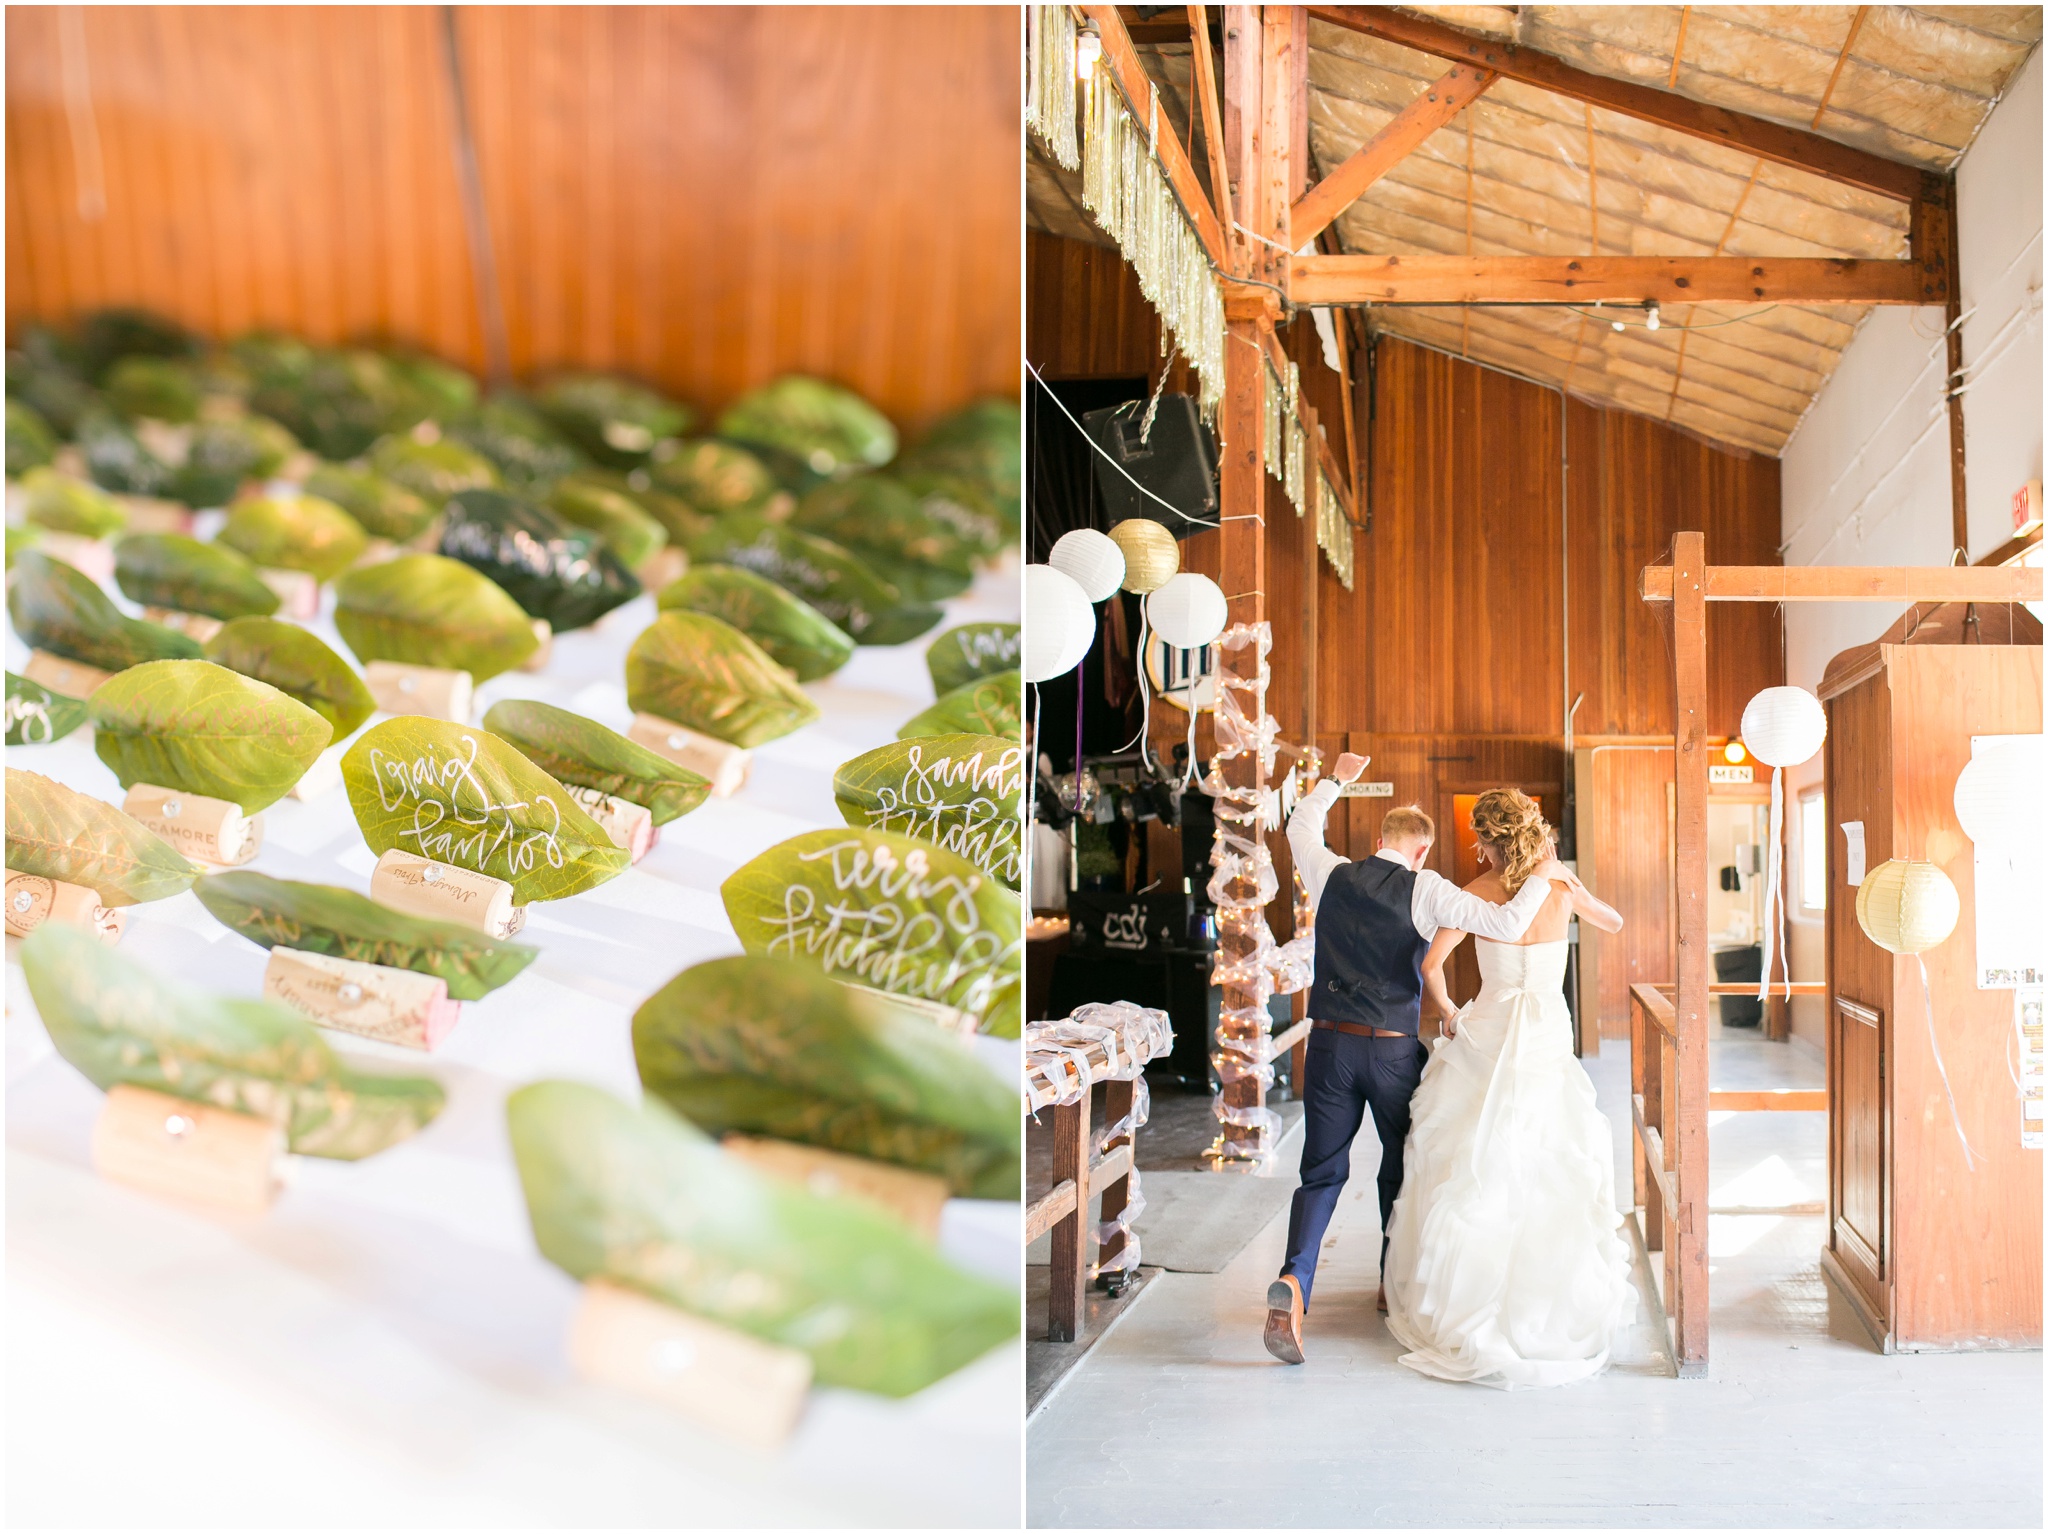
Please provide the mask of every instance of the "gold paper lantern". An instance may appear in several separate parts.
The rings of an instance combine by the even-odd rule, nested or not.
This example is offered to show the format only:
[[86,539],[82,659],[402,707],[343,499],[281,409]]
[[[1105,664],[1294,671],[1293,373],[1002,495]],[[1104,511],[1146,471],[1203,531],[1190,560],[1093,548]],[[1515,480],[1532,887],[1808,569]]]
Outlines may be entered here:
[[1919,954],[1940,945],[1951,935],[1960,917],[1960,896],[1949,877],[1933,863],[1892,859],[1869,873],[1857,889],[1856,918],[1863,932],[1877,946],[1895,954]]
[[1161,523],[1134,516],[1109,529],[1109,535],[1123,552],[1125,560],[1123,589],[1142,596],[1156,590],[1180,571],[1180,549],[1172,534]]

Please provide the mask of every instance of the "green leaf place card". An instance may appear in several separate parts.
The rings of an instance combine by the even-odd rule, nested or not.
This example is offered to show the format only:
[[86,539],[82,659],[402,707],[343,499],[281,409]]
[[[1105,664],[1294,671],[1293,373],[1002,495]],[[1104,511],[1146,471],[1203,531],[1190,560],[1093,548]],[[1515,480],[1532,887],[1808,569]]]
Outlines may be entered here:
[[985,1032],[1013,1038],[1021,1029],[1021,920],[1017,893],[957,854],[909,836],[863,829],[824,830],[801,834],[769,849],[730,875],[720,889],[728,915],[746,952],[806,960],[835,978],[946,1004],[978,1017]]
[[899,738],[965,733],[1001,736],[1022,741],[1022,687],[1020,670],[1007,670],[967,682],[945,694],[899,729]]
[[925,656],[935,693],[941,696],[970,682],[1004,671],[1020,669],[1022,653],[1021,625],[1012,623],[978,623],[962,625],[941,633],[928,648]]
[[360,828],[373,853],[397,850],[509,883],[516,904],[565,898],[609,880],[627,867],[630,859],[576,803],[570,792],[507,742],[486,731],[423,717],[393,718],[364,732],[342,758],[343,779]]
[[515,1091],[507,1101],[508,1128],[536,1242],[547,1259],[580,1281],[607,1279],[727,1328],[810,1355],[819,1382],[900,1397],[925,1388],[1016,1333],[1021,1319],[1016,1291],[959,1268],[900,1223],[851,1201],[821,1197],[756,1172],[652,1097],[632,1106],[593,1085],[547,1080]]
[[97,753],[126,789],[146,783],[233,803],[249,816],[273,803],[295,784],[333,737],[330,721],[273,686],[203,660],[152,661],[123,671],[98,688],[90,700]]
[[421,973],[446,981],[448,995],[457,1000],[477,1000],[515,977],[539,955],[537,949],[494,939],[473,928],[401,913],[346,888],[274,878],[254,871],[240,870],[201,878],[194,890],[201,902],[220,922],[265,948],[280,947]]
[[740,631],[717,618],[693,611],[668,611],[636,639],[625,660],[628,701],[636,712],[657,716],[740,747],[749,749],[787,734],[819,717],[818,707],[762,649]]
[[843,763],[832,781],[836,803],[849,825],[917,837],[959,854],[1014,889],[1021,883],[1023,790],[1026,778],[1022,743],[996,736],[962,733],[915,738],[879,747]]
[[663,825],[699,807],[712,793],[708,779],[587,718],[539,701],[507,699],[494,704],[483,717],[483,728],[511,743],[531,762],[564,784],[624,800],[649,810],[654,825]]
[[1017,1091],[980,1060],[971,1045],[930,1023],[877,1004],[870,992],[840,984],[800,961],[738,955],[702,963],[681,972],[639,1008],[633,1019],[634,1053],[643,1086],[693,1123],[713,1134],[740,1132],[805,1143],[937,1174],[956,1196],[1013,1200],[1021,1195]]
[[85,701],[58,693],[32,680],[7,672],[5,698],[5,743],[11,746],[49,744],[63,738],[85,722],[90,713]]
[[335,624],[354,654],[365,663],[378,660],[467,672],[479,684],[524,662],[540,644],[528,616],[510,596],[487,577],[459,561],[430,554],[411,554],[351,571],[336,584]]
[[308,1020],[276,1002],[203,994],[168,985],[79,929],[49,922],[24,941],[21,956],[29,990],[52,1043],[62,1057],[102,1090],[128,1085],[277,1123],[284,1128],[292,1152],[351,1161],[376,1153],[411,1136],[438,1115],[446,1097],[438,1083],[428,1078],[358,1073],[335,1056]]
[[189,888],[200,871],[137,820],[112,806],[40,774],[9,767],[5,772],[6,868],[91,889],[107,907],[121,907],[168,898]]

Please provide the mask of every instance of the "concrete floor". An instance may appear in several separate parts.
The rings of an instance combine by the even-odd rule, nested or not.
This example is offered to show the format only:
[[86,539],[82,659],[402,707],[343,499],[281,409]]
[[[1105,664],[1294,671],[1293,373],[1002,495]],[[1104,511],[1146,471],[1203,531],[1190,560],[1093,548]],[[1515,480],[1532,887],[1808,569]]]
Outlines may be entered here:
[[[1646,1330],[1628,1340],[1613,1371],[1565,1389],[1507,1393],[1426,1379],[1402,1368],[1373,1304],[1378,1217],[1370,1175],[1378,1154],[1368,1125],[1321,1264],[1304,1368],[1276,1365],[1260,1345],[1264,1288],[1283,1255],[1285,1218],[1277,1219],[1220,1275],[1161,1273],[1117,1325],[1056,1388],[1028,1424],[1028,1523],[1034,1527],[1484,1527],[1509,1525],[1635,1527],[2042,1527],[2042,1367],[2039,1353],[1881,1356],[1819,1274],[1821,1217],[1713,1216],[1710,1234],[1713,1357],[1707,1380],[1669,1379]],[[1824,1118],[1817,1114],[1716,1114],[1712,1205],[1776,1206],[1824,1199]],[[1714,1082],[1724,1087],[1819,1085],[1820,1061],[1804,1044],[1769,1045],[1737,1030],[1715,1043]],[[1589,1067],[1615,1132],[1625,1190],[1627,1047],[1611,1043]]]

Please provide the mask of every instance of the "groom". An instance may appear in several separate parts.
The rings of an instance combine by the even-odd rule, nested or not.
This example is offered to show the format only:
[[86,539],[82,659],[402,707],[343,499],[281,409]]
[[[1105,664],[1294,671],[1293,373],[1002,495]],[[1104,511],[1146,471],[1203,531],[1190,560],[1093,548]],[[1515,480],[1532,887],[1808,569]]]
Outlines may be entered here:
[[1374,857],[1357,863],[1326,848],[1323,827],[1341,788],[1360,776],[1367,759],[1345,752],[1328,777],[1303,798],[1286,826],[1294,861],[1315,912],[1314,981],[1308,1009],[1314,1024],[1306,1048],[1305,1129],[1300,1186],[1293,1197],[1285,1263],[1269,1290],[1264,1342],[1269,1352],[1286,1363],[1302,1363],[1302,1333],[1319,1247],[1349,1174],[1350,1145],[1370,1110],[1382,1149],[1378,1181],[1384,1270],[1387,1230],[1402,1179],[1404,1143],[1426,1052],[1419,1039],[1422,960],[1440,926],[1505,942],[1520,939],[1549,893],[1549,879],[1565,871],[1553,858],[1542,865],[1505,906],[1483,901],[1423,867],[1434,840],[1434,823],[1419,807],[1397,807],[1386,812]]

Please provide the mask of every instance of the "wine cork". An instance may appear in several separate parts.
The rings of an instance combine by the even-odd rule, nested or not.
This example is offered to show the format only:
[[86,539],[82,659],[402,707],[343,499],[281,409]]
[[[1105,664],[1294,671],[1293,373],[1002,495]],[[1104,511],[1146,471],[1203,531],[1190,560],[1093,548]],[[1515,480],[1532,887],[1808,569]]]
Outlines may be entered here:
[[191,537],[193,515],[192,508],[179,501],[161,501],[149,495],[118,495],[113,498],[121,503],[121,509],[128,514],[128,531],[132,533],[181,533]]
[[804,1407],[813,1372],[810,1358],[803,1352],[763,1341],[599,1278],[583,1285],[582,1298],[571,1322],[566,1346],[573,1367],[583,1378],[664,1403],[703,1427],[755,1448],[773,1448],[787,1439]]
[[851,990],[860,993],[878,1006],[915,1016],[956,1034],[971,1037],[978,1033],[979,1021],[973,1014],[932,999],[898,994],[851,982],[845,982]]
[[38,551],[75,568],[98,584],[104,585],[113,579],[115,562],[111,542],[77,534],[44,530],[35,544]]
[[379,660],[368,663],[363,676],[377,707],[385,713],[397,715],[419,715],[468,724],[473,693],[472,677],[468,671],[428,667]]
[[287,1144],[282,1126],[266,1120],[122,1083],[111,1088],[92,1132],[91,1163],[103,1177],[152,1194],[190,1200],[246,1212],[263,1212],[276,1197]]
[[370,898],[406,914],[456,922],[500,939],[511,936],[524,927],[526,908],[514,905],[512,885],[490,876],[394,849],[383,853],[371,875]]
[[637,712],[628,733],[630,739],[709,780],[714,797],[730,797],[744,785],[750,771],[752,752],[651,714]]
[[33,650],[21,673],[28,680],[33,681],[55,693],[77,699],[87,698],[102,683],[110,677],[112,673],[41,650]]
[[342,784],[340,762],[344,749],[341,745],[331,745],[323,750],[298,781],[288,792],[289,797],[303,801],[313,799]]
[[726,1152],[776,1180],[804,1188],[817,1197],[855,1200],[881,1210],[935,1241],[949,1190],[944,1180],[930,1173],[795,1142],[734,1134],[721,1141]]
[[605,832],[616,846],[628,851],[634,864],[640,861],[653,846],[655,829],[650,811],[641,805],[582,786],[566,785],[571,797]]
[[255,577],[277,594],[278,608],[275,616],[299,623],[309,623],[320,615],[320,582],[310,571],[258,569]]
[[6,930],[9,935],[26,936],[48,920],[86,928],[107,945],[117,942],[125,928],[126,912],[104,906],[95,890],[31,874],[8,871],[5,887]]
[[655,593],[687,573],[688,559],[684,549],[671,543],[664,545],[645,560],[635,573],[644,590]]
[[355,562],[354,568],[360,568],[388,562],[398,556],[399,549],[391,540],[380,537],[371,537],[366,543],[362,553]]
[[545,669],[552,657],[552,643],[553,633],[550,623],[545,618],[532,618],[531,627],[537,641],[537,649],[520,665],[521,672],[538,673]]
[[263,994],[292,1006],[326,1026],[384,1042],[425,1051],[435,1048],[458,1021],[461,1003],[448,997],[446,981],[428,974],[280,947],[271,948],[263,979]]
[[145,605],[141,614],[147,620],[187,635],[202,644],[211,639],[224,626],[222,621],[207,615]]
[[263,834],[262,816],[247,816],[232,802],[152,784],[138,783],[130,787],[122,808],[187,858],[222,867],[238,866],[252,860],[260,850]]

